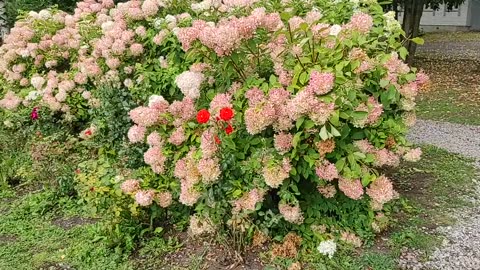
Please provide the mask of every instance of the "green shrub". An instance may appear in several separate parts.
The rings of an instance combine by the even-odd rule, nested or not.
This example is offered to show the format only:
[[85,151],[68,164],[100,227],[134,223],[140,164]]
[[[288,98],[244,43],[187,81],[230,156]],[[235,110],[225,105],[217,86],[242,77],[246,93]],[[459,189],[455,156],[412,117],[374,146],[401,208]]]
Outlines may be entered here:
[[[109,1],[76,9],[74,17],[54,9],[25,15],[0,49],[3,98],[0,105],[14,117],[33,118],[24,124],[48,129],[55,126],[65,139],[75,137],[75,153],[81,153],[76,189],[85,204],[106,216],[115,226],[114,233],[123,223],[130,236],[146,225],[153,231],[166,219],[184,225],[186,216],[190,215],[189,233],[194,236],[229,231],[249,239],[258,234],[266,234],[278,240],[293,230],[305,238],[308,248],[321,241],[320,253],[330,255],[335,242],[324,240],[339,239],[357,246],[362,243],[359,237],[370,238],[383,227],[387,218],[382,207],[397,196],[390,181],[382,173],[383,168],[397,166],[401,158],[411,161],[419,160],[420,149],[411,149],[405,138],[406,129],[415,121],[415,95],[427,82],[426,76],[403,63],[407,53],[399,41],[403,33],[395,20],[382,12],[381,6],[374,1],[336,1],[333,6],[330,0],[300,1],[227,1],[223,3],[175,1],[160,7],[157,0],[131,1],[116,7]],[[297,242],[291,233],[287,239]]]

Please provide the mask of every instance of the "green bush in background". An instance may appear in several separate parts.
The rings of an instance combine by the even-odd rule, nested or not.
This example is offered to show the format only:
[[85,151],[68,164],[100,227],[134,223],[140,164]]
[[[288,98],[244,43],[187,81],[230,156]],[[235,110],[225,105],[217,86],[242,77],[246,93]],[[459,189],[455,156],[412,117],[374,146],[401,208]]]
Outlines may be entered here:
[[73,11],[78,1],[76,0],[6,0],[5,3],[6,15],[6,19],[9,26],[13,26],[14,23],[17,17],[22,11],[26,12],[31,11],[38,11],[52,6],[57,5],[59,9],[68,12]]

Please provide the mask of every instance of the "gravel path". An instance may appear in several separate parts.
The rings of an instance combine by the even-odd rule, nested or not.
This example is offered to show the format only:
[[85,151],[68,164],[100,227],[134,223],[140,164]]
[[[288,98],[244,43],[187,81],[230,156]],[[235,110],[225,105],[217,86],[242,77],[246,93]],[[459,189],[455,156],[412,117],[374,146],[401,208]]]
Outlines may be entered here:
[[[474,203],[474,207],[457,210],[450,215],[458,221],[455,225],[447,227],[440,227],[436,229],[436,232],[446,237],[441,246],[436,248],[432,254],[425,263],[421,259],[421,253],[414,251],[407,251],[403,253],[398,265],[403,269],[420,270],[434,269],[455,270],[480,270],[480,201],[476,198],[480,198],[480,183],[473,179],[478,184],[475,192],[470,199]],[[425,120],[419,120],[408,136],[411,141],[420,144],[429,144],[472,158],[476,160],[475,164],[480,170],[480,127]]]
[[446,150],[450,152],[460,154],[466,157],[472,158],[476,160],[475,165],[480,169],[480,126],[470,126],[459,124],[444,122],[440,122],[428,120],[418,120],[416,125],[412,129],[408,137],[412,142],[419,144],[430,144]]
[[454,40],[450,41],[427,42],[423,45],[418,47],[418,54],[415,56],[425,57],[423,56],[443,58],[448,59],[454,58],[452,59],[480,59],[480,40],[470,41],[461,41]]

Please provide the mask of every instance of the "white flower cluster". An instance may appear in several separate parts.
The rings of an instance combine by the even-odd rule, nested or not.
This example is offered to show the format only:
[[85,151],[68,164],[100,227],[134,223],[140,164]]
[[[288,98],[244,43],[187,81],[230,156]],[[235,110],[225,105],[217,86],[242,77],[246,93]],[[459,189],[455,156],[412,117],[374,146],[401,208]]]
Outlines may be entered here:
[[317,248],[317,249],[321,254],[326,255],[331,259],[336,251],[337,246],[334,240],[328,240],[326,241],[321,242]]
[[198,3],[194,3],[191,5],[191,9],[195,12],[199,13],[210,9],[213,8],[217,8],[221,5],[221,1],[215,0],[205,0],[203,1]]
[[395,12],[393,11],[389,11],[383,15],[386,20],[386,22],[385,27],[387,31],[387,35],[389,35],[391,33],[398,32],[401,28],[401,26],[399,22],[395,18]]
[[181,92],[187,97],[193,99],[197,99],[200,95],[200,87],[202,83],[205,79],[205,77],[202,73],[198,72],[186,71],[176,77],[175,81],[176,85],[180,88]]

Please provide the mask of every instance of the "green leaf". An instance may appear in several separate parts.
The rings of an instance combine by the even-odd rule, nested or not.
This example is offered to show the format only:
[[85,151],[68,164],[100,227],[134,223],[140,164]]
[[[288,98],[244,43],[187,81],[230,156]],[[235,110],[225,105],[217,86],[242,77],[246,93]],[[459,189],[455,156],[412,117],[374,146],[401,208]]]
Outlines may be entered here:
[[304,128],[306,129],[310,129],[314,127],[315,125],[315,124],[312,120],[309,120],[305,121],[305,123]]
[[306,118],[302,117],[300,118],[296,121],[296,125],[297,129],[299,129],[303,123],[305,119]]
[[407,55],[408,55],[408,51],[405,47],[401,47],[399,50],[400,57],[404,60],[405,60]]
[[339,111],[338,110],[334,111],[334,112],[330,118],[330,123],[335,126],[339,126],[340,125],[339,116],[340,118]]
[[423,45],[424,44],[424,40],[423,39],[419,37],[414,37],[416,38],[411,39],[411,41],[419,45]]
[[300,75],[299,80],[300,84],[306,84],[306,83],[308,79],[308,74],[306,72],[302,72]]
[[383,79],[381,79],[380,82],[380,87],[384,88],[391,83],[387,80]]
[[332,129],[330,131],[333,136],[337,137],[341,136],[340,132],[334,127],[333,126],[329,127]]
[[338,171],[342,171],[345,165],[345,160],[346,162],[345,158],[342,158],[338,160],[335,164],[336,167]]
[[296,148],[298,144],[298,143],[300,140],[302,134],[301,130],[300,132],[296,133],[293,138],[292,143],[293,147],[295,147]]
[[366,118],[368,114],[368,112],[360,111],[356,111],[352,112],[352,115],[353,119],[358,120],[362,120]]
[[323,126],[320,131],[319,135],[323,141],[324,140],[325,140],[329,139],[329,135],[327,131],[326,126]]

